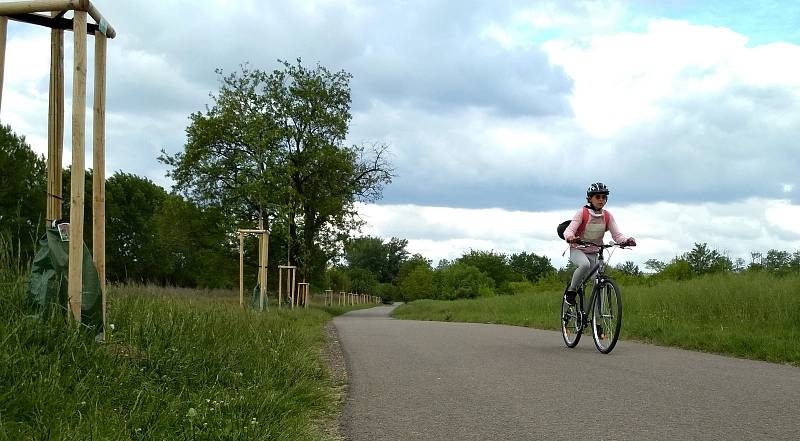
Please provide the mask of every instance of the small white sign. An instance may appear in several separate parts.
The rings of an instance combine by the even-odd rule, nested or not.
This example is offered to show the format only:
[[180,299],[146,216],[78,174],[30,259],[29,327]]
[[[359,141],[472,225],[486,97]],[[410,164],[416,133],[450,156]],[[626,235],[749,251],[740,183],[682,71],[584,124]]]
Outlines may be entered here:
[[70,238],[70,236],[69,223],[62,223],[57,225],[57,227],[60,237],[63,242],[68,242]]

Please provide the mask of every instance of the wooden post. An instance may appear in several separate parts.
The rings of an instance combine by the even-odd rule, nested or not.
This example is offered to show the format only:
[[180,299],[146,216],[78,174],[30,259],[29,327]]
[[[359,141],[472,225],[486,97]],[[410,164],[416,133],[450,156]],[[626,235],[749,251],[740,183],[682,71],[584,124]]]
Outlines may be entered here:
[[296,277],[296,269],[292,267],[291,274],[291,291],[293,300],[292,305],[292,309],[294,308],[296,303],[297,303],[298,298],[297,300]]
[[243,267],[244,269],[244,233],[239,230],[239,233],[240,269],[239,273],[240,277],[240,306],[244,309],[244,282],[243,278],[244,274]]
[[278,308],[282,308],[282,294],[283,282],[282,277],[283,271],[282,266],[279,266],[279,273],[278,294]]
[[264,310],[265,300],[265,292],[266,288],[265,284],[266,280],[266,267],[265,262],[266,243],[267,237],[265,233],[261,233],[259,240],[259,247],[260,245],[259,254],[259,287],[260,285],[259,293],[259,310],[262,311]]
[[106,36],[99,32],[95,32],[94,104],[93,119],[93,254],[95,265],[98,273],[102,298],[102,321],[105,330],[107,301],[106,282],[105,239],[105,113],[106,78],[106,51],[107,43]]
[[72,114],[72,159],[71,182],[70,227],[69,258],[69,278],[68,295],[70,307],[74,318],[79,324],[81,319],[83,242],[84,231],[85,149],[85,122],[87,59],[87,12],[75,10],[73,20],[74,60]]
[[267,281],[269,281],[269,230],[264,229],[264,289],[264,295],[267,296]]
[[0,16],[0,110],[2,105],[2,93],[4,77],[4,73],[5,57],[7,37],[7,30],[8,18],[5,16]]
[[51,61],[49,95],[48,124],[48,146],[47,169],[48,182],[47,187],[47,202],[46,221],[49,225],[53,220],[62,219],[64,215],[62,209],[62,181],[64,133],[64,30],[54,28],[51,32]]

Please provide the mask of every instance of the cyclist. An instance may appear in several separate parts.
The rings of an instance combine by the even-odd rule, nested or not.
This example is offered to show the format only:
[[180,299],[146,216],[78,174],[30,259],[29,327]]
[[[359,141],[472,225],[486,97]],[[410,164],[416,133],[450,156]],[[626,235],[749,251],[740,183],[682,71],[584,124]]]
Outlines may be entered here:
[[635,238],[624,236],[620,231],[611,213],[604,209],[609,195],[609,190],[607,186],[599,181],[588,186],[586,195],[588,203],[577,212],[564,232],[564,238],[570,244],[570,261],[577,267],[573,274],[570,285],[565,293],[565,301],[571,305],[575,305],[578,288],[597,261],[599,248],[592,246],[578,247],[574,242],[580,239],[595,243],[601,243],[606,231],[610,232],[614,241],[627,246],[636,246]]

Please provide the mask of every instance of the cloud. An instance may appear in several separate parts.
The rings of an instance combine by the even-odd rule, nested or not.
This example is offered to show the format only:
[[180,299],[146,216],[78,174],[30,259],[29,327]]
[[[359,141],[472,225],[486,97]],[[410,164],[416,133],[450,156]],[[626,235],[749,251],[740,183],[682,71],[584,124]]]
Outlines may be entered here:
[[[800,216],[800,206],[785,200],[754,199],[722,204],[680,204],[663,202],[651,204],[610,207],[623,233],[637,238],[638,246],[631,251],[619,250],[611,262],[615,264],[630,260],[642,267],[648,259],[656,259],[666,262],[692,249],[695,243],[704,243],[733,259],[740,258],[748,260],[751,252],[764,252],[770,249],[793,250],[800,248],[800,228],[794,220]],[[573,216],[575,210],[513,211],[498,209],[470,209],[405,205],[365,205],[359,210],[369,225],[363,233],[384,238],[396,237],[409,239],[408,251],[419,253],[434,261],[457,258],[472,249],[489,250],[510,254],[525,251],[547,256],[556,267],[565,266],[569,257],[562,255],[567,246],[557,237],[555,229],[558,223]]]
[[395,105],[377,101],[354,118],[353,134],[387,140],[400,153],[397,157],[398,177],[386,193],[385,203],[415,203],[456,207],[521,209],[551,209],[573,205],[589,182],[599,180],[609,184],[618,203],[730,201],[751,198],[783,198],[785,185],[796,185],[796,170],[800,164],[800,149],[793,136],[800,128],[800,64],[786,60],[800,60],[800,46],[781,43],[748,47],[746,37],[724,28],[692,25],[683,21],[655,20],[641,31],[552,40],[543,45],[551,63],[562,67],[574,82],[570,103],[574,112],[545,115],[501,115],[482,109],[460,107],[449,112],[436,112],[413,104]]

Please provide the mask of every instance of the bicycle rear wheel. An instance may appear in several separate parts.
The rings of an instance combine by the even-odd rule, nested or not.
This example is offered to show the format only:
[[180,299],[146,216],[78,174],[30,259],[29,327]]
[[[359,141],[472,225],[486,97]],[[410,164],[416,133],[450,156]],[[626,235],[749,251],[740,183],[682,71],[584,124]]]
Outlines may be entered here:
[[610,353],[616,345],[619,335],[621,327],[622,307],[620,291],[616,283],[611,280],[607,280],[599,288],[593,309],[592,320],[592,332],[595,345],[598,351],[605,354]]
[[570,305],[562,298],[561,316],[560,319],[561,323],[562,337],[567,347],[574,348],[578,343],[580,339],[582,331],[580,324],[580,319],[579,310],[576,301],[576,305]]

